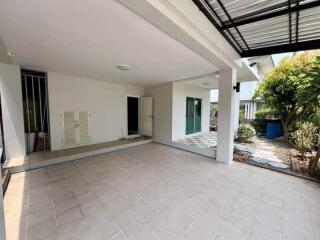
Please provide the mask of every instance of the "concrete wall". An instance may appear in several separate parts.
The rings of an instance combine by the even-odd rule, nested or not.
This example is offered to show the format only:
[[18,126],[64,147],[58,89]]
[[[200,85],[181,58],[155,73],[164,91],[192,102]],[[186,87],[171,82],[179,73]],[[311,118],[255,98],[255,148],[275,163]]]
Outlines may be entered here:
[[70,76],[51,72],[48,72],[49,109],[50,113],[51,146],[52,150],[63,149],[62,138],[62,124],[61,113],[64,111],[75,110],[85,110],[91,113],[90,125],[91,143],[96,143],[116,140],[127,135],[127,95],[144,96],[144,89],[140,87],[116,84],[107,82]]
[[25,142],[24,125],[23,114],[22,91],[20,71],[20,66],[4,64],[0,63],[0,84],[1,100],[2,108],[3,124],[5,143],[6,157],[7,159],[18,158],[24,158],[26,153]]
[[164,84],[152,87],[146,88],[145,92],[147,96],[152,96],[154,103],[154,116],[153,127],[154,141],[170,145],[172,142],[172,87],[172,83]]
[[174,82],[173,85],[173,106],[172,115],[173,113],[172,122],[172,140],[176,140],[185,136],[186,126],[186,97],[200,98],[202,100],[201,119],[201,132],[209,132],[210,106],[210,90],[185,83],[179,82]]

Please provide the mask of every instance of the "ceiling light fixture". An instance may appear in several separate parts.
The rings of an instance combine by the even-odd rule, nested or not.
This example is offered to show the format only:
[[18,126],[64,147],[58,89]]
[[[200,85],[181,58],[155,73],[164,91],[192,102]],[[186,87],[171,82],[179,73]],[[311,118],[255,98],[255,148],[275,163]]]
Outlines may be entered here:
[[120,64],[115,67],[121,71],[128,71],[133,68],[132,67],[132,66],[125,64]]
[[8,55],[6,56],[13,57],[15,56],[14,52],[9,51],[8,50],[6,54]]

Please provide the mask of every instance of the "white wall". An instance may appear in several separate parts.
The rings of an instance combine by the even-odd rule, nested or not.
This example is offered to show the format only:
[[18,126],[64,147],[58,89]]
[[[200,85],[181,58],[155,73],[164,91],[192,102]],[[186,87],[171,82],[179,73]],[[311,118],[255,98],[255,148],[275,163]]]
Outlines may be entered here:
[[209,132],[210,106],[210,90],[185,83],[181,82],[173,82],[173,93],[172,126],[172,140],[176,140],[185,136],[186,126],[186,98],[189,97],[198,98],[202,100],[201,119],[201,132]]
[[139,87],[117,84],[101,81],[76,77],[50,72],[48,72],[49,109],[50,113],[51,147],[54,150],[63,148],[62,139],[62,120],[60,115],[63,111],[74,110],[85,110],[91,113],[90,125],[91,143],[96,143],[116,140],[127,135],[127,95],[144,96],[144,89]]
[[5,142],[6,158],[8,159],[19,158],[23,158],[26,153],[25,142],[23,109],[22,96],[22,91],[20,71],[20,66],[4,64],[0,63],[0,86],[1,98],[3,121],[3,125]]
[[[245,100],[251,100],[254,95],[256,90],[258,86],[258,82],[256,81],[250,81],[248,82],[241,82],[240,87],[240,101]],[[210,101],[213,102],[218,102],[219,89],[213,89],[212,91],[211,89],[211,94]]]
[[146,88],[145,92],[147,96],[153,96],[154,106],[153,134],[154,141],[159,142],[165,144],[172,144],[172,134],[172,83],[168,83],[166,84],[162,84],[157,86]]
[[258,82],[257,81],[253,81],[251,82],[242,82],[240,88],[240,101],[243,100],[252,100],[252,96],[253,97],[258,86]]

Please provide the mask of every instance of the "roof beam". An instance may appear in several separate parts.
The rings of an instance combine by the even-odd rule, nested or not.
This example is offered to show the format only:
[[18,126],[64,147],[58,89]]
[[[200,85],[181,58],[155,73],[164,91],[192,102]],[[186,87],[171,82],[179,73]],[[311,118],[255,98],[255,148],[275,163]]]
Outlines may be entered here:
[[[299,36],[299,17],[300,13],[298,10],[296,13],[296,40],[294,41],[298,42]],[[296,6],[299,7],[299,0],[296,0]]]
[[[231,23],[233,23],[233,21],[231,17],[225,7],[221,1],[222,0],[217,0],[217,1],[224,12],[228,18]],[[248,50],[250,49],[248,45],[243,37],[241,33],[236,26],[235,29],[243,42]],[[210,3],[209,5],[211,6]]]
[[[222,30],[233,28],[243,25],[252,23],[272,18],[280,16],[294,12],[308,9],[320,6],[320,1],[315,1],[313,2],[308,3],[301,5],[301,4],[293,6],[290,7],[292,8],[288,8],[281,10],[272,12],[264,14],[263,13],[271,10],[275,8],[274,7],[273,5],[272,9],[266,8],[262,10],[257,11],[247,15],[232,19],[232,22],[228,21],[224,22],[223,27],[222,25]],[[280,4],[278,7],[281,5],[283,8],[283,4]]]
[[299,51],[316,49],[320,48],[320,40],[309,40],[311,41],[307,41],[289,44],[284,44],[276,46],[267,47],[249,50],[244,51],[241,55],[243,57],[250,57],[257,56],[274,54],[279,53],[292,52]]
[[291,45],[292,42],[292,28],[291,13],[291,0],[288,0],[288,5],[289,15],[288,13],[289,21],[289,41]]
[[[214,18],[206,8],[201,0],[193,0],[193,1],[197,6],[199,9],[207,18],[217,29],[224,37],[229,43],[237,52],[240,56],[243,50],[239,43],[236,41],[234,37],[228,29],[225,30],[229,33],[230,37],[223,31],[221,27],[216,21]],[[213,9],[211,5],[207,3],[207,0],[205,0],[205,1],[207,5],[216,17],[218,18],[220,22],[222,22],[220,18]]]

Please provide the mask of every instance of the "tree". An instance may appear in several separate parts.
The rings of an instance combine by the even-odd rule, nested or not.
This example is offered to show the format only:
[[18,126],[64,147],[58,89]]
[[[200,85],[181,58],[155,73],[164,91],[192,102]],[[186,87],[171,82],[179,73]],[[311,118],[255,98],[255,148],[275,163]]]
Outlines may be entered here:
[[307,151],[311,151],[315,145],[315,138],[317,130],[317,129],[312,123],[308,122],[305,122],[301,124],[297,130],[292,133],[292,137],[293,137],[296,148],[300,151],[303,160],[305,157]]
[[315,157],[313,157],[315,158],[311,160],[308,166],[308,172],[311,177],[314,177],[316,175],[316,171],[320,157],[320,148],[319,146]]
[[320,51],[311,51],[300,54],[297,54],[290,58],[285,58],[280,61],[279,65],[274,68],[265,76],[265,80],[261,83],[256,92],[254,98],[260,97],[269,108],[275,111],[281,121],[283,127],[285,140],[288,141],[296,121],[304,117],[307,112],[310,113],[320,104]]

